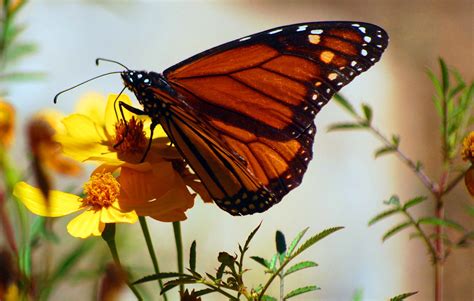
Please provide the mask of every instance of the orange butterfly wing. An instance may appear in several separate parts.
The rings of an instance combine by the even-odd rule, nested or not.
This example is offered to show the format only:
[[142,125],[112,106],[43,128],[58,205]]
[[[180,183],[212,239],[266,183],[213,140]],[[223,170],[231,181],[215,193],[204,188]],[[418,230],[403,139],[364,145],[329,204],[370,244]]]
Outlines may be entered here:
[[[239,161],[239,168],[234,166],[229,169],[253,179],[254,186],[240,183],[240,188],[222,195],[210,191],[220,207],[233,214],[248,214],[257,211],[264,211],[301,183],[303,175],[312,156],[312,145],[315,132],[314,117],[336,92],[355,77],[378,61],[388,42],[388,37],[384,30],[372,24],[347,22],[320,22],[292,25],[267,31],[227,43],[192,57],[166,70],[164,75],[171,86],[182,96],[182,101],[175,104],[180,105],[184,102],[200,122],[177,122],[180,128],[187,127],[186,135],[191,136],[200,132],[200,123],[215,132],[209,140],[193,141],[198,145],[212,141],[225,146],[229,155],[229,159],[215,159],[223,161]],[[271,203],[264,198],[242,205],[242,192],[260,197],[261,191],[267,191],[271,196]],[[204,183],[219,182],[227,176],[221,171],[219,179],[203,179],[201,174],[213,172],[212,168],[199,170],[189,162]],[[213,151],[195,150],[198,154],[209,153]],[[212,166],[213,161],[203,158],[205,162]],[[185,157],[194,155],[191,150]],[[236,158],[230,158],[234,152]]]

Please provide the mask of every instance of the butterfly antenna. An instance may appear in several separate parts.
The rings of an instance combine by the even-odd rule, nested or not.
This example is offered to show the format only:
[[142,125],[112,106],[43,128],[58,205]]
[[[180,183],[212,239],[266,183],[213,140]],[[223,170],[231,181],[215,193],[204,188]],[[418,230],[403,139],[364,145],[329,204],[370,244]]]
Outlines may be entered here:
[[117,64],[123,67],[128,71],[130,71],[130,69],[123,64],[117,61],[103,58],[97,58],[95,61],[96,65],[98,66],[100,61],[103,61]]
[[99,78],[113,74],[118,74],[123,72],[121,71],[113,71],[115,72],[110,72],[96,76],[78,84],[71,87],[62,91],[61,91],[55,95],[54,100],[54,102],[56,105],[58,96],[64,93],[82,85],[89,82]]

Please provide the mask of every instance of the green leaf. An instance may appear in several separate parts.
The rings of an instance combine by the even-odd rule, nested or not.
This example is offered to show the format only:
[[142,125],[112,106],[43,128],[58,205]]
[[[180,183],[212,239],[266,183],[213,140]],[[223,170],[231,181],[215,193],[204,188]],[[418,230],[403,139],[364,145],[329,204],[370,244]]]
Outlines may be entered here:
[[289,275],[300,270],[312,267],[314,267],[318,266],[318,264],[312,261],[304,261],[294,265],[287,269],[285,273],[284,274],[285,278],[288,274]]
[[421,161],[416,161],[415,168],[417,172],[420,171],[423,167],[423,165]]
[[261,257],[257,256],[251,256],[250,258],[258,263],[262,265],[268,269],[271,269],[271,263],[267,260]]
[[398,207],[400,207],[400,201],[398,196],[397,195],[393,195],[389,198],[390,199],[382,202],[387,205],[392,205]]
[[295,257],[300,254],[307,249],[322,239],[335,232],[344,228],[345,227],[334,227],[325,230],[313,236],[302,244],[296,251],[293,255],[292,257]]
[[410,221],[399,224],[388,231],[383,235],[382,240],[383,242],[397,233],[408,227],[412,225],[412,222]]
[[465,83],[461,82],[463,83],[460,83],[454,88],[449,92],[448,98],[450,98],[450,99],[454,97],[466,87]]
[[[427,74],[431,81],[432,81],[433,85],[435,88],[437,95],[441,96],[443,95],[443,91],[441,85],[441,84],[437,78],[432,72],[431,70],[427,70]],[[436,103],[436,98],[435,101]]]
[[259,229],[262,223],[260,222],[254,230],[249,234],[243,248],[242,247],[243,251],[241,253],[245,252],[248,248],[251,241]]
[[278,254],[274,254],[270,262],[270,267],[268,268],[272,271],[275,271],[276,267],[277,260],[278,256]]
[[190,269],[193,271],[197,270],[196,269],[196,243],[195,239],[192,243],[190,250],[190,256],[189,261]]
[[18,44],[11,46],[7,52],[6,61],[10,64],[36,52],[37,48],[35,44],[31,43],[18,43]]
[[194,292],[193,295],[198,297],[201,296],[211,293],[212,293],[216,292],[214,290],[210,288],[205,288],[207,289],[202,289]]
[[338,93],[337,93],[333,96],[333,100],[344,108],[350,113],[354,116],[357,116],[357,114],[354,108],[350,103],[345,97]]
[[374,157],[377,158],[380,156],[391,153],[396,152],[397,148],[398,147],[390,146],[384,146],[386,147],[382,147],[376,150],[375,154],[374,152]]
[[162,295],[166,292],[172,289],[181,284],[193,284],[197,282],[193,279],[187,278],[180,278],[182,279],[177,279],[169,281],[165,283],[164,282],[163,288],[160,293]]
[[357,123],[337,123],[329,126],[327,130],[328,132],[338,130],[361,129],[367,128],[367,125],[365,125]]
[[184,274],[185,273],[169,272],[163,272],[165,273],[161,273],[149,275],[141,278],[132,283],[135,284],[133,285],[138,284],[153,281],[160,279],[172,278],[177,277],[189,278],[193,276],[192,275]]
[[416,197],[412,199],[411,199],[404,204],[403,206],[403,210],[407,210],[407,209],[417,205],[422,202],[426,200],[428,198],[424,196],[418,196],[420,197]]
[[371,124],[372,120],[373,114],[372,110],[370,106],[366,104],[362,104],[362,109],[364,113],[365,118],[368,124]]
[[320,288],[314,285],[310,285],[312,286],[307,286],[295,289],[288,293],[284,298],[284,300],[286,300],[299,295],[320,289]]
[[391,139],[394,146],[398,147],[400,143],[400,137],[399,135],[395,135],[395,134],[391,136]]
[[441,71],[442,85],[443,95],[446,96],[448,95],[449,87],[450,86],[449,79],[449,72],[447,67],[443,59],[441,58],[439,58],[439,63]]
[[45,74],[41,72],[14,72],[10,73],[5,73],[0,75],[0,81],[12,81],[17,82],[22,81],[26,81],[41,80],[45,78]]
[[414,292],[411,292],[402,294],[394,297],[389,300],[391,301],[401,301],[405,299],[418,293],[418,291]]
[[424,218],[420,218],[417,222],[419,224],[426,224],[442,226],[449,227],[458,230],[463,231],[464,227],[461,225],[453,221],[445,219],[441,219],[436,217],[422,217]]
[[382,212],[377,215],[371,219],[368,223],[368,226],[370,226],[379,221],[389,216],[401,211],[400,208],[393,208],[395,209],[390,209]]
[[459,247],[468,247],[472,244],[471,243],[470,241],[474,241],[474,231],[470,231],[466,233],[461,237],[462,238],[458,240],[457,245]]
[[264,301],[277,301],[277,299],[273,297],[268,295],[263,295],[265,296],[262,296],[261,300]]
[[298,233],[296,237],[294,238],[289,247],[286,253],[286,257],[290,257],[298,244],[302,238],[309,228],[309,226]]

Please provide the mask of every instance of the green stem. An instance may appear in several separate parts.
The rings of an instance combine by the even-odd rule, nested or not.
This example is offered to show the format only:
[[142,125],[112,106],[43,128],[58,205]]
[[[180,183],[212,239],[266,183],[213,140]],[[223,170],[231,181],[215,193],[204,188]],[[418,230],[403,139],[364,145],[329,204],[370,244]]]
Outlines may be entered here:
[[402,211],[405,215],[407,217],[417,230],[423,239],[429,251],[432,258],[433,263],[436,262],[437,258],[437,254],[435,249],[425,232],[423,231],[419,225],[411,215],[411,214],[406,211],[407,210],[402,210]]
[[294,257],[290,257],[286,259],[280,266],[272,275],[263,288],[259,294],[257,301],[260,301],[264,295],[266,291],[269,287],[275,278],[281,274],[285,267]]
[[[116,227],[114,223],[107,223],[103,232],[102,235],[103,240],[106,242],[112,255],[113,259],[115,263],[119,268],[123,270],[117,250],[115,240],[115,229]],[[126,283],[127,285],[134,294],[139,301],[143,300],[143,299],[137,289],[132,285],[127,277]]]
[[[156,257],[155,251],[153,245],[145,217],[141,216],[139,216],[139,220],[142,230],[147,246],[149,253],[151,259],[153,264],[154,270],[156,274],[160,273],[158,261]],[[160,291],[163,290],[163,283],[161,279],[158,280]],[[166,301],[168,300],[165,292],[163,295],[163,300]]]
[[470,167],[467,168],[467,169],[462,172],[457,176],[449,183],[448,183],[444,189],[441,194],[444,195],[446,194],[455,187],[456,187],[457,184],[464,179],[465,175],[469,169]]
[[278,300],[283,301],[284,301],[284,272],[282,269],[279,275],[280,281],[280,299]]
[[[420,168],[417,164],[401,151],[398,145],[395,145],[389,141],[389,139],[384,136],[378,129],[371,125],[369,125],[369,128],[372,132],[376,136],[387,146],[394,147],[397,154],[400,159],[415,173],[425,186],[427,188],[434,194],[438,191],[436,184],[426,175],[422,168]],[[362,117],[359,116],[359,119],[362,120]]]
[[221,289],[213,283],[211,282],[206,281],[202,281],[201,283],[209,287],[225,296],[229,298],[229,300],[236,301],[240,300],[239,299],[232,295]]
[[[183,258],[183,248],[181,230],[181,226],[179,221],[177,222],[173,222],[173,227],[175,239],[177,254],[178,273],[184,273]],[[180,288],[180,292],[184,292],[184,284],[180,284],[179,286]]]

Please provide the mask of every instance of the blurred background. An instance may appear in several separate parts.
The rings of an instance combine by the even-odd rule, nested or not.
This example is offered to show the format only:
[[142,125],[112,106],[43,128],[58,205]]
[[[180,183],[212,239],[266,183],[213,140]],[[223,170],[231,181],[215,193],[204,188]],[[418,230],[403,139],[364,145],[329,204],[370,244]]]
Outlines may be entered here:
[[[384,28],[390,36],[390,43],[380,62],[340,91],[356,106],[365,101],[374,108],[374,124],[385,134],[397,133],[402,137],[401,148],[412,158],[423,162],[429,175],[436,180],[439,176],[441,158],[439,153],[438,120],[432,104],[433,87],[426,74],[427,67],[438,72],[437,60],[441,55],[449,65],[456,67],[468,82],[473,78],[474,38],[474,1],[384,1],[380,0],[346,1],[60,1],[37,0],[27,4],[18,19],[27,26],[21,39],[35,42],[39,48],[38,52],[21,63],[16,69],[45,72],[46,78],[40,81],[10,84],[8,98],[18,109],[18,129],[34,113],[41,109],[52,108],[71,114],[77,100],[86,92],[118,93],[123,86],[118,75],[98,80],[64,95],[56,106],[51,99],[59,91],[88,78],[118,68],[106,64],[96,67],[94,61],[98,56],[118,60],[133,69],[160,71],[190,56],[225,42],[278,26],[309,21],[350,20],[374,23]],[[395,193],[403,199],[428,194],[417,178],[393,155],[374,160],[373,151],[381,144],[366,132],[326,132],[327,127],[332,123],[351,119],[336,103],[329,103],[316,118],[318,133],[315,138],[314,157],[301,186],[288,195],[282,202],[265,213],[240,218],[232,217],[215,206],[197,201],[182,224],[185,248],[189,249],[192,240],[197,240],[198,270],[215,271],[218,251],[233,252],[259,222],[264,222],[248,254],[269,257],[274,251],[274,232],[279,229],[290,239],[303,228],[310,226],[310,234],[334,226],[346,226],[344,230],[331,236],[303,255],[302,259],[313,260],[320,265],[287,279],[288,288],[314,283],[323,289],[296,300],[350,300],[357,290],[363,290],[364,300],[383,300],[403,292],[420,291],[411,300],[433,300],[433,271],[422,241],[409,241],[407,232],[382,243],[380,239],[386,230],[396,223],[396,219],[368,228],[367,221],[385,207],[382,201]],[[446,300],[473,300],[474,254],[472,249],[458,251],[448,259],[446,267]],[[138,226],[118,228],[126,235],[119,247],[125,265],[142,267],[136,274],[151,273],[152,269],[143,240]],[[150,222],[162,271],[175,271],[175,250],[171,224]],[[52,300],[83,300],[93,283],[76,281],[64,284],[52,295]],[[19,138],[15,146],[14,158],[26,167],[25,141]],[[249,261],[250,271],[246,277],[256,286],[264,271],[254,263]],[[66,234],[64,225],[69,218],[65,218],[54,227],[64,238],[59,250],[76,241]],[[447,216],[464,217],[464,210],[457,201],[455,206],[447,205]],[[470,198],[461,185],[448,198]],[[133,300],[132,295],[124,289],[123,300]],[[207,295],[203,300],[219,300],[219,296]],[[278,292],[276,284],[271,292]]]

